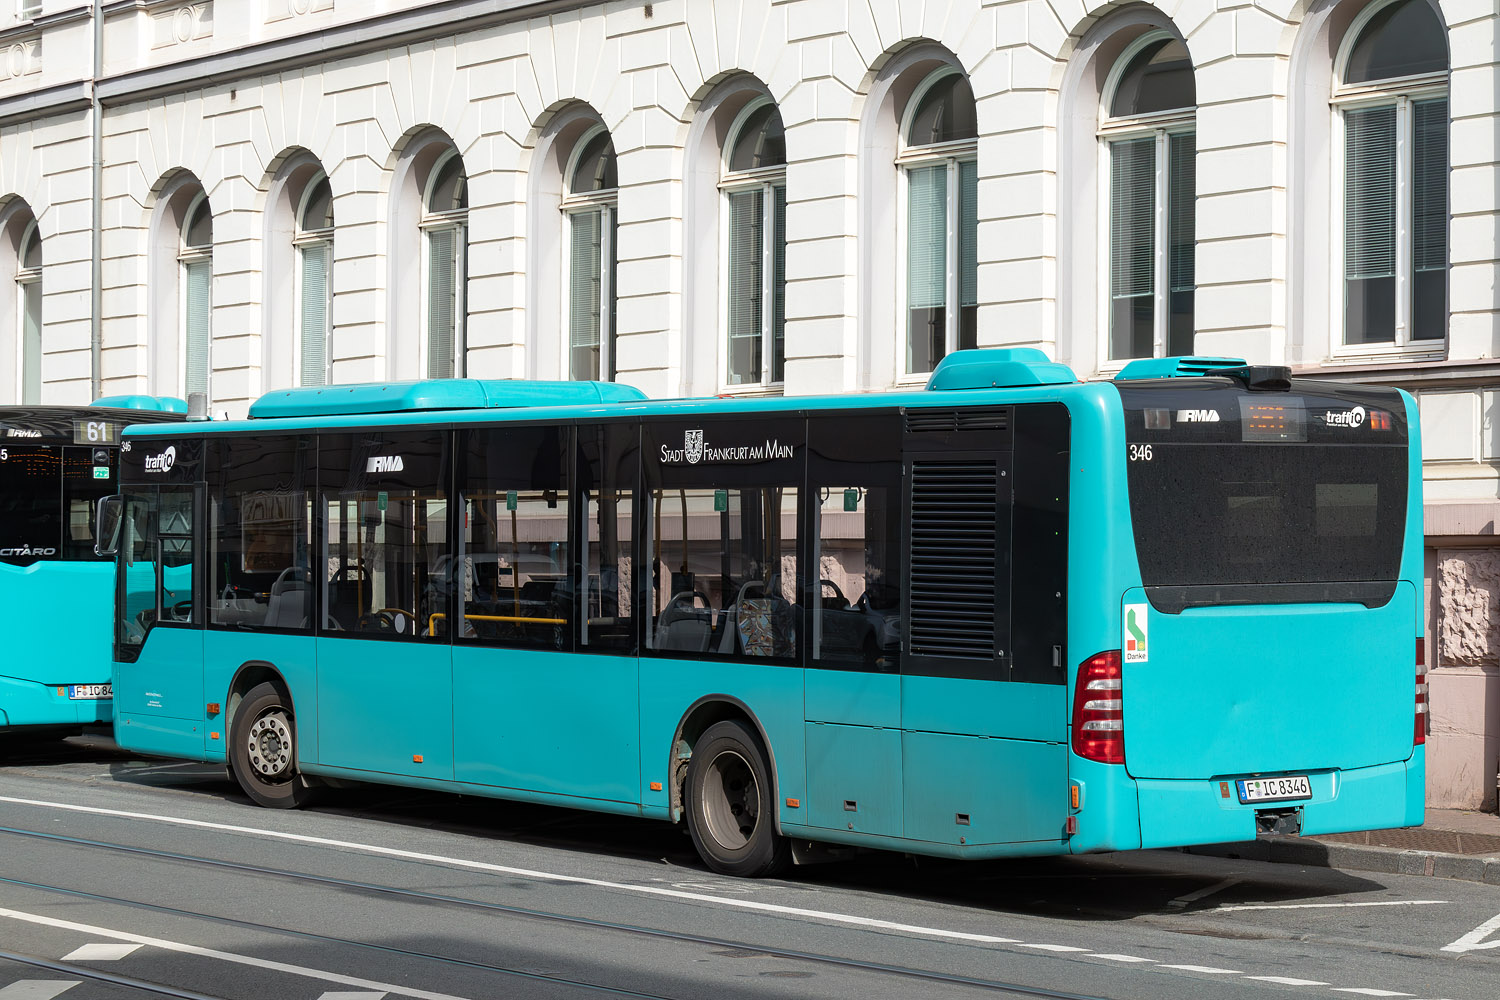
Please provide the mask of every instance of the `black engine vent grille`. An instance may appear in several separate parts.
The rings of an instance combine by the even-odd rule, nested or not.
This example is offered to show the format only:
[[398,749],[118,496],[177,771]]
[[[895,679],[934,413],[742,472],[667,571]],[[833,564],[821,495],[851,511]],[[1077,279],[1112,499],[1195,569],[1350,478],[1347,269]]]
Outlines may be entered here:
[[920,408],[906,411],[906,424],[908,433],[965,431],[970,430],[1007,430],[1010,416],[1009,408],[981,410],[953,410]]
[[996,654],[997,497],[998,467],[994,460],[953,460],[949,461],[914,461],[912,468],[909,643],[913,655],[993,660]]

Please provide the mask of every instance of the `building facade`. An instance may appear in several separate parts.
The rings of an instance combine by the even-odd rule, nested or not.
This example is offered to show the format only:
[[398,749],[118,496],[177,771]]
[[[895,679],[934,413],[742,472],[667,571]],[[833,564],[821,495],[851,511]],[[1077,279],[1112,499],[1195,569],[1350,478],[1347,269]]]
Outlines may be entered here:
[[1085,377],[1107,376],[1132,357],[1185,353],[1242,357],[1328,378],[1398,383],[1420,396],[1427,489],[1430,805],[1495,808],[1500,751],[1500,325],[1500,58],[1494,0],[1165,0],[1159,5],[1055,0],[695,0],[525,3],[513,0],[11,0],[0,27],[0,400],[80,403],[103,393],[208,394],[213,410],[239,415],[259,393],[290,385],[451,376],[620,379],[653,394],[867,392],[923,382],[942,354],[966,346],[1038,345]]

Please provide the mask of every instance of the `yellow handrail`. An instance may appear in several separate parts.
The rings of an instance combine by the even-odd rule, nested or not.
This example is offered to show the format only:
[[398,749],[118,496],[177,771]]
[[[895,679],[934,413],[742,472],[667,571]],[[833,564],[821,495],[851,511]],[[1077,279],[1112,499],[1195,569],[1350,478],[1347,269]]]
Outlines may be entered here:
[[[567,624],[568,619],[512,616],[501,616],[464,614],[465,620],[474,620],[505,623]],[[448,619],[446,613],[433,613],[429,619],[429,636],[435,635],[435,622],[439,619]]]

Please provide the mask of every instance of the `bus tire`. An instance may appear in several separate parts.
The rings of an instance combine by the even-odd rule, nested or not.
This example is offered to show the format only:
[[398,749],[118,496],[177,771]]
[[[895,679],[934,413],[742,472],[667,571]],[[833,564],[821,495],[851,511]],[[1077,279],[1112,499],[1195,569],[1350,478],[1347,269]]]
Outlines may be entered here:
[[297,769],[295,718],[288,701],[274,685],[264,681],[248,691],[237,710],[230,732],[230,768],[239,786],[258,805],[274,808],[297,808],[309,803],[315,794],[312,785]]
[[743,722],[728,719],[710,726],[695,744],[687,773],[687,825],[697,852],[710,869],[724,875],[751,878],[780,874],[791,862],[790,842],[776,832],[774,788],[770,768],[755,733]]

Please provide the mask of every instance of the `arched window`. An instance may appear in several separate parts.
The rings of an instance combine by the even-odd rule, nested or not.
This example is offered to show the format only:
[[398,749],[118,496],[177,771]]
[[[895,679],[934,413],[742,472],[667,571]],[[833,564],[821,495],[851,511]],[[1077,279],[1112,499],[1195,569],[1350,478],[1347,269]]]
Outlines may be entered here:
[[1192,353],[1194,333],[1195,261],[1195,78],[1185,43],[1163,31],[1150,31],[1128,46],[1116,63],[1105,91],[1099,134],[1109,179],[1107,217],[1108,357],[1113,360]]
[[298,384],[305,386],[322,385],[328,383],[330,316],[334,218],[331,186],[327,176],[320,174],[304,191],[298,211],[294,241],[297,251],[297,350]]
[[562,208],[568,223],[568,282],[569,378],[583,380],[600,379],[613,380],[616,374],[615,339],[616,201],[617,189],[616,158],[611,136],[603,126],[597,126],[581,136],[567,174]]
[[1447,330],[1448,209],[1448,55],[1444,26],[1426,0],[1397,0],[1365,9],[1351,25],[1339,65],[1333,99],[1337,126],[1342,128],[1342,155],[1343,339],[1346,346],[1383,345],[1407,349],[1439,348]]
[[786,200],[784,127],[778,108],[768,98],[748,104],[735,124],[725,154],[720,188],[723,192],[726,234],[727,350],[726,385],[735,386],[781,383],[784,379]]
[[457,151],[450,150],[434,167],[429,177],[424,200],[424,214],[421,225],[424,235],[425,271],[427,275],[425,343],[426,373],[428,378],[450,378],[464,376],[466,292],[466,237],[468,204],[467,181],[462,160]]
[[179,338],[184,358],[183,385],[185,393],[209,392],[212,337],[212,278],[213,220],[207,196],[200,192],[190,205],[182,228],[178,256],[181,303],[181,327]]
[[42,379],[41,375],[42,345],[41,335],[42,275],[41,239],[35,220],[26,227],[20,243],[16,276],[21,370],[21,403],[34,404],[41,402]]
[[906,110],[898,159],[905,181],[906,218],[906,373],[930,372],[947,352],[977,346],[977,120],[974,96],[968,80],[957,70],[946,66],[933,72],[916,88]]

